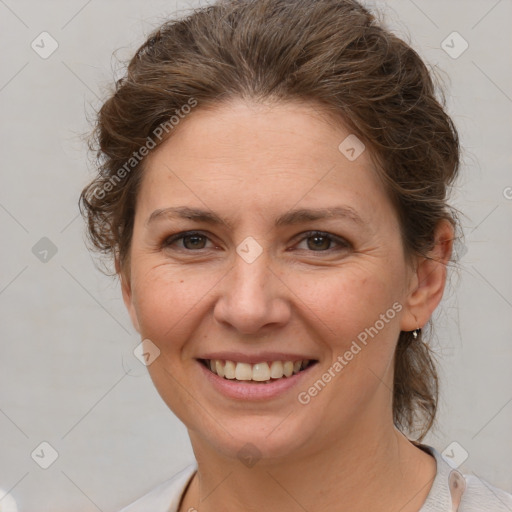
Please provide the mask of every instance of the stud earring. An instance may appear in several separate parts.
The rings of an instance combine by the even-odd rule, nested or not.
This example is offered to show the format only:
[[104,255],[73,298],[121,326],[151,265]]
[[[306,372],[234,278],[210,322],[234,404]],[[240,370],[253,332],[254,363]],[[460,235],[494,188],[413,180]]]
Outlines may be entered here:
[[418,328],[412,331],[412,335],[415,341],[416,340],[417,340],[419,335],[421,332],[421,328]]

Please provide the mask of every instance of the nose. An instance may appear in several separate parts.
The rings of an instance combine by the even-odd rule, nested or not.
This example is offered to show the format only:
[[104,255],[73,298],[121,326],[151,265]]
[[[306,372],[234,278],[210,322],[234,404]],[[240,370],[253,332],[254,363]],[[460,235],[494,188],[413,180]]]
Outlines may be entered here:
[[281,278],[271,266],[265,252],[255,261],[249,263],[237,255],[235,259],[234,266],[221,282],[218,299],[214,308],[214,317],[216,321],[242,334],[267,334],[269,330],[284,326],[290,320],[291,310],[289,296],[290,292]]

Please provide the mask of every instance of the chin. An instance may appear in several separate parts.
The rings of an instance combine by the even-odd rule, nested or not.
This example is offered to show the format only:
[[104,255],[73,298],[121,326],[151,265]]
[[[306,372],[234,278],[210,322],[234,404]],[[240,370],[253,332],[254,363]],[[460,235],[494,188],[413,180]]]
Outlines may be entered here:
[[246,467],[251,467],[257,463],[261,466],[268,465],[275,465],[280,459],[285,460],[302,455],[314,449],[312,442],[318,439],[318,425],[309,424],[296,414],[292,412],[289,416],[285,415],[276,416],[256,414],[238,417],[232,421],[219,421],[221,425],[210,418],[207,422],[198,423],[198,417],[181,419],[187,426],[192,444],[196,448],[195,444],[203,445],[207,444],[218,453],[229,459],[239,459]]

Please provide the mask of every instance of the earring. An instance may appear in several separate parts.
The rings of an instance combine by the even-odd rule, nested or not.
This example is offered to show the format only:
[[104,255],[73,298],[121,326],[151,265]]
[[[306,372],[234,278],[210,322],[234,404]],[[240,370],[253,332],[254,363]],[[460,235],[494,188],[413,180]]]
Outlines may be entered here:
[[416,340],[418,339],[419,334],[421,334],[421,328],[418,328],[412,331],[412,333],[413,339]]

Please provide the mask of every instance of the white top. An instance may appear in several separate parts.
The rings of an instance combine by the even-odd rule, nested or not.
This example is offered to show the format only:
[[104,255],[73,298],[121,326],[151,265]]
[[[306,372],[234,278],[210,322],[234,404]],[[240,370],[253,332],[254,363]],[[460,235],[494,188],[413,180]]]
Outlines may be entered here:
[[[424,504],[419,512],[512,512],[512,494],[492,486],[485,481],[473,475],[464,475],[450,466],[437,450],[427,445],[416,445],[434,456],[437,463],[437,472],[430,491]],[[197,462],[188,466],[171,478],[155,487],[151,491],[118,512],[178,512],[178,507],[185,489],[197,470]]]

